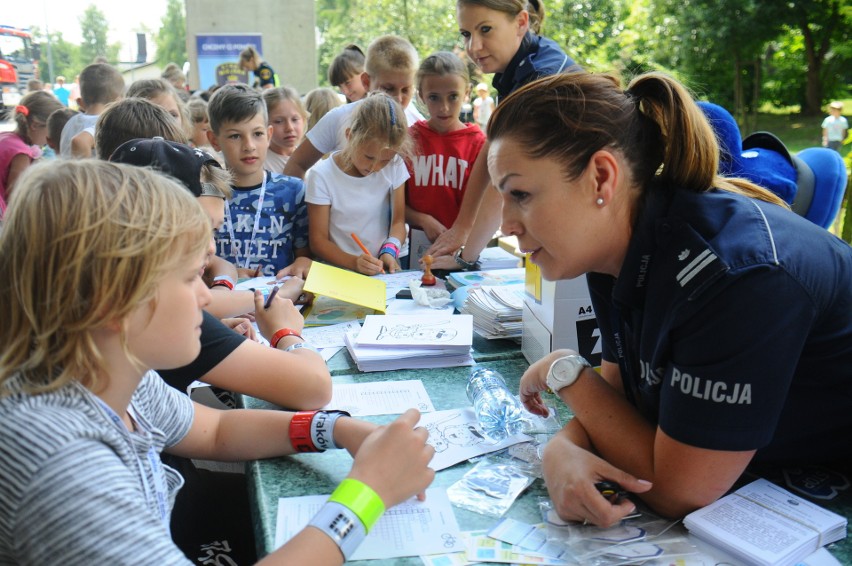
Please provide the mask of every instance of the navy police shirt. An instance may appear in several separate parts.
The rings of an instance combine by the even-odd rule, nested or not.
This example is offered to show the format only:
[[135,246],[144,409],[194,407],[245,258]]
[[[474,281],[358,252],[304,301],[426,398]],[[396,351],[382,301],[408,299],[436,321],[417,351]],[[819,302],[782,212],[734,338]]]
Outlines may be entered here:
[[649,196],[633,234],[619,278],[589,273],[588,282],[603,338],[603,359],[619,364],[627,397],[652,422],[677,441],[698,447],[720,450],[757,450],[756,461],[817,463],[852,459],[852,309],[852,247],[816,225],[778,206],[717,189],[703,194],[678,191],[668,195],[661,190]]
[[492,84],[498,93],[498,101],[515,90],[539,78],[565,72],[573,72],[583,70],[561,48],[556,42],[548,38],[542,37],[528,31],[523,39],[516,53],[503,73],[495,73]]

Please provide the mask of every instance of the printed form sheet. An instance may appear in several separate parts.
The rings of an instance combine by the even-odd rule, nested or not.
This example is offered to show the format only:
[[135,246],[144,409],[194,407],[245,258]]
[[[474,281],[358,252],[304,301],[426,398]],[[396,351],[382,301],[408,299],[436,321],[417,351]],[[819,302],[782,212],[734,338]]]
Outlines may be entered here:
[[411,408],[416,408],[422,413],[435,411],[434,406],[421,380],[406,380],[348,384],[334,384],[332,399],[323,409],[345,410],[355,417],[391,414],[400,414]]
[[[441,488],[431,488],[426,491],[426,501],[420,502],[413,498],[386,511],[350,559],[354,560],[383,559],[401,557],[456,552],[465,550],[460,531],[445,489]],[[311,519],[327,500],[329,495],[317,495],[279,499],[275,546],[279,546],[291,538],[309,523]]]

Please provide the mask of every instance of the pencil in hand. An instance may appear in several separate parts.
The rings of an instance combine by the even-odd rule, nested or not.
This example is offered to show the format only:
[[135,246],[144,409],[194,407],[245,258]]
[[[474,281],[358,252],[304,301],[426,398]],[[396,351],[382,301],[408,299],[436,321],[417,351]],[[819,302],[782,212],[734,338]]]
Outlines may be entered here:
[[[355,233],[349,234],[363,252],[365,254],[371,257],[373,257],[372,255],[360,239]],[[385,272],[383,268],[382,267],[381,272],[383,275]]]
[[265,310],[269,308],[280,287],[276,285],[269,294],[265,303],[264,304],[264,308]]

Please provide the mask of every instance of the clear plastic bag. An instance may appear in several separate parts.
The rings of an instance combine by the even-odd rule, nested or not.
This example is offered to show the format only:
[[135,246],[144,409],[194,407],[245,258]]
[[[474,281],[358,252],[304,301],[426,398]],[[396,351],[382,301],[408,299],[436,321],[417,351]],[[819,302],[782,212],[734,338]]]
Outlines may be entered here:
[[500,517],[506,512],[517,498],[536,478],[528,466],[519,465],[510,458],[490,455],[483,458],[458,481],[447,489],[449,499],[455,505],[487,516]]
[[[628,564],[656,558],[685,555],[694,553],[698,550],[682,536],[661,538],[679,522],[666,519],[646,510],[624,519],[619,524],[606,528],[562,521],[556,513],[551,501],[546,498],[541,498],[538,503],[543,521],[547,526],[547,534],[548,540],[564,545],[570,560],[595,566],[613,566],[619,564]],[[688,546],[671,544],[667,542],[684,543]],[[651,543],[657,546],[646,546]]]

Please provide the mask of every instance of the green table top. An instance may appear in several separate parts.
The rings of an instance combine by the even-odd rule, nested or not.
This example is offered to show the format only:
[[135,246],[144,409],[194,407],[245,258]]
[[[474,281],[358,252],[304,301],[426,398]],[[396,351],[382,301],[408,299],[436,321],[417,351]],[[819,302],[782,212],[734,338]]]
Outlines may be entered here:
[[[346,451],[341,450],[317,454],[302,454],[247,463],[247,469],[251,507],[259,558],[274,550],[278,498],[330,493],[349,471],[352,460]],[[392,371],[364,374],[356,371],[344,375],[344,368],[353,361],[347,357],[333,370],[333,383],[349,383],[417,379],[422,380],[437,411],[469,406],[464,390],[470,367]],[[495,350],[474,355],[478,363],[501,372],[511,390],[516,390],[521,376],[528,366],[517,345],[510,342],[514,347],[501,352],[498,344],[494,344]],[[539,497],[548,497],[542,480],[536,480],[513,504],[505,516],[529,523],[541,522],[538,510]],[[496,519],[453,506],[461,530],[488,529],[496,523]],[[432,487],[448,487],[460,479],[474,464],[465,462],[438,472]],[[852,489],[844,489],[833,500],[816,502],[846,517],[852,516]],[[829,546],[829,550],[843,564],[852,564],[852,541],[848,538]],[[423,562],[417,557],[368,562],[370,564],[419,565]],[[274,408],[272,404],[241,395],[239,401],[245,408]],[[781,470],[762,470],[761,475],[787,488]],[[571,415],[563,404],[557,407],[560,421],[564,423]],[[366,417],[379,424],[388,422],[396,416]]]

